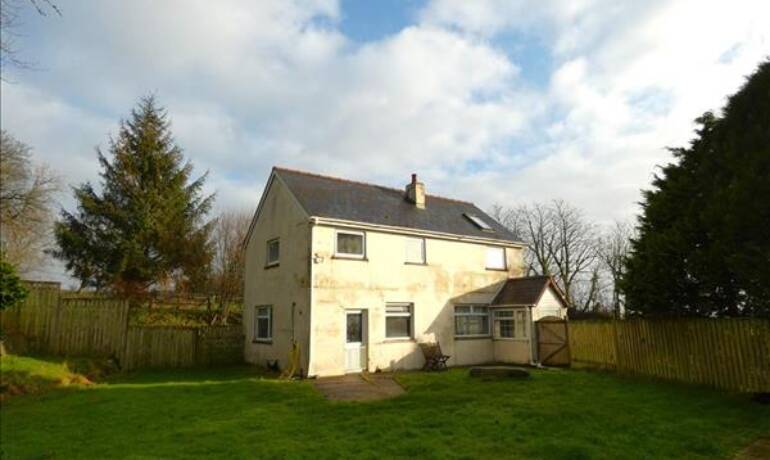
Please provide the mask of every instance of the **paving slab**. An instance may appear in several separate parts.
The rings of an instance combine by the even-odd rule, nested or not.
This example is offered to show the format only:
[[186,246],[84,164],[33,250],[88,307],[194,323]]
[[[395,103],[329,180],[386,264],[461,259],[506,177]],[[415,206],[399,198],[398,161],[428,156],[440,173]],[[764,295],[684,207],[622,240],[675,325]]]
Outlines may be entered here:
[[344,376],[334,377],[319,378],[315,380],[315,386],[328,400],[347,401],[362,401],[386,399],[396,397],[404,393],[404,389],[393,378],[392,374],[349,374]]

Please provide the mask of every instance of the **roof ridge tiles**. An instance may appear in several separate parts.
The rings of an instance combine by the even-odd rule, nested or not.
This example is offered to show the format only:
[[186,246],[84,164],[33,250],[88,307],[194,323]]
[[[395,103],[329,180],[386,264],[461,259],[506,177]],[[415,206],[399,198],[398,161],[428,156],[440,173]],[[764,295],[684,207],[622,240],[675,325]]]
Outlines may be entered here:
[[[277,171],[281,171],[318,178],[332,180],[339,182],[380,188],[401,193],[404,191],[393,187],[392,187],[366,182],[353,180],[332,176],[309,172],[300,170],[277,166],[272,167]],[[441,196],[440,195],[426,194],[426,197],[464,204],[475,206],[472,202]]]

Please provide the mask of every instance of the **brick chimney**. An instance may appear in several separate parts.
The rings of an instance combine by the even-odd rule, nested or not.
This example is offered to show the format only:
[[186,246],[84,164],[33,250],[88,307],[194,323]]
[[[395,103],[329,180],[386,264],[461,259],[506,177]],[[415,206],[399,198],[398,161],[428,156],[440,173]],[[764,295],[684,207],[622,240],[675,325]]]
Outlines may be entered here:
[[416,174],[411,174],[411,182],[406,186],[405,191],[405,196],[406,200],[414,204],[417,208],[421,209],[425,209],[425,187],[423,183],[418,181]]

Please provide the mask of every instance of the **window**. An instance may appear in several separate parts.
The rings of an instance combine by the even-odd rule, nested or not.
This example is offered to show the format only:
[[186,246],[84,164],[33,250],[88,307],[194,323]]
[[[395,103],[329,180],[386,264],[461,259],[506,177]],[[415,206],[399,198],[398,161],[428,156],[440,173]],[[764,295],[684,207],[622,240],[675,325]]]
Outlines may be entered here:
[[519,310],[515,312],[516,330],[516,338],[528,338],[527,315],[526,310]]
[[501,247],[487,247],[486,254],[486,269],[502,270],[506,270],[505,249]]
[[478,215],[472,214],[464,213],[464,216],[469,220],[476,226],[483,231],[488,232],[494,232],[494,230],[482,219]]
[[413,304],[386,304],[386,338],[411,338],[412,334],[412,326]]
[[489,309],[485,306],[455,306],[455,335],[460,337],[465,336],[489,336]]
[[255,306],[254,323],[254,341],[272,341],[272,306]]
[[498,310],[494,312],[494,325],[496,338],[508,338],[525,339],[528,337],[527,314],[526,310]]
[[405,262],[411,264],[425,264],[426,259],[425,254],[425,239],[421,238],[407,237],[405,240]]
[[278,238],[267,241],[267,249],[266,266],[268,267],[275,266],[279,264],[280,252],[280,246],[279,239]]
[[514,338],[514,326],[513,311],[507,310],[499,310],[494,312],[495,320],[495,327],[496,337],[503,338]]
[[335,256],[351,258],[356,258],[363,259],[365,255],[365,235],[363,232],[341,231],[336,231],[336,239]]

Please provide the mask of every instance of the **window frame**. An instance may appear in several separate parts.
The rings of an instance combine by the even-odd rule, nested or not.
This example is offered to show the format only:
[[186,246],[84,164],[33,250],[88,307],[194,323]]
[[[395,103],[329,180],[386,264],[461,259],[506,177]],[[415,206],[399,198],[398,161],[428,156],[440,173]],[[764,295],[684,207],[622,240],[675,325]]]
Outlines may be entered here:
[[[459,339],[488,338],[492,337],[491,323],[490,319],[491,311],[488,304],[456,304],[454,307],[454,338]],[[458,317],[486,317],[486,326],[487,332],[480,334],[462,334],[458,333],[457,322]],[[470,309],[468,313],[458,313],[457,308],[461,308],[465,307],[469,307]],[[475,309],[480,309],[482,308],[486,310],[485,314],[475,312]]]
[[[500,308],[493,311],[492,319],[493,325],[493,338],[496,340],[507,340],[528,341],[530,338],[528,309],[524,308]],[[512,336],[504,336],[500,333],[501,329],[498,324],[504,321],[510,321]],[[510,313],[511,316],[499,317],[497,313]],[[520,327],[522,334],[518,334]]]
[[[507,252],[505,247],[495,246],[486,246],[485,255],[485,270],[503,271],[508,271],[507,256]],[[489,251],[493,249],[502,250],[502,267],[489,267]]]
[[[273,337],[273,305],[256,305],[254,307],[252,323],[253,330],[252,337],[252,343],[272,343]],[[268,323],[267,331],[268,335],[267,337],[259,337],[259,319],[267,319]],[[260,309],[267,309],[267,314],[265,315],[259,313]]]
[[[360,260],[366,260],[367,249],[366,246],[367,241],[366,234],[364,231],[336,229],[334,235],[334,257],[338,258]],[[349,253],[341,253],[339,250],[339,234],[344,234],[360,236],[362,239],[362,250],[361,254]]]
[[[415,328],[414,323],[414,303],[408,302],[390,302],[385,304],[385,341],[393,341],[412,340],[414,337],[414,332]],[[405,317],[409,319],[409,330],[407,336],[388,336],[388,330],[387,321],[389,317],[403,318]],[[409,311],[406,313],[402,312],[396,313],[388,313],[388,307],[407,307]]]
[[[270,268],[274,267],[279,266],[280,262],[280,239],[281,238],[278,237],[267,240],[266,245],[266,259],[265,268]],[[272,262],[270,259],[270,246],[275,242],[278,246],[278,258]]]
[[[427,260],[426,247],[427,243],[425,238],[419,237],[407,236],[404,240],[405,260],[404,264],[411,265],[427,265]],[[408,254],[407,245],[409,240],[417,240],[421,241],[421,261],[417,262],[408,260]]]

